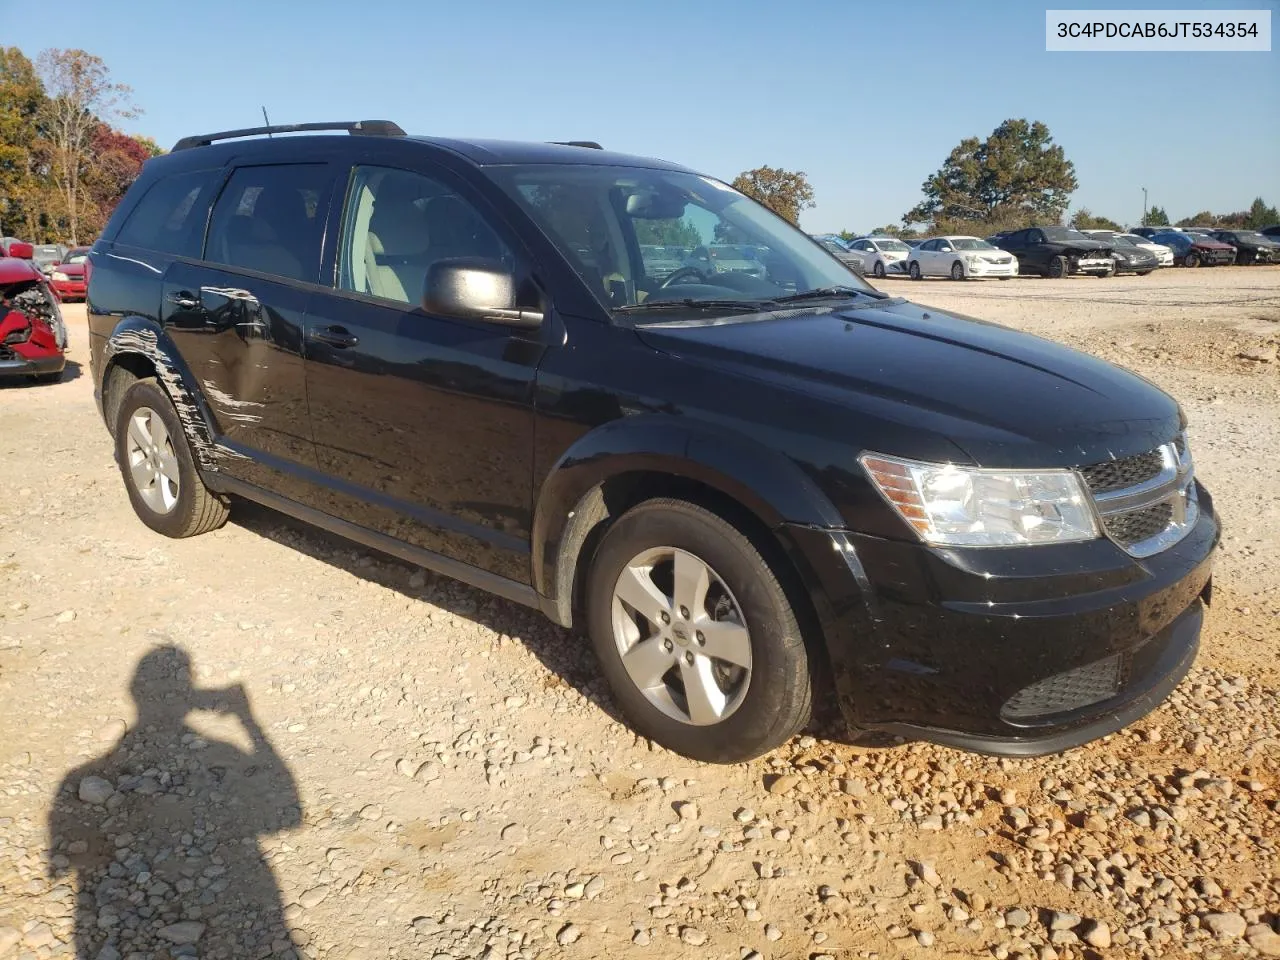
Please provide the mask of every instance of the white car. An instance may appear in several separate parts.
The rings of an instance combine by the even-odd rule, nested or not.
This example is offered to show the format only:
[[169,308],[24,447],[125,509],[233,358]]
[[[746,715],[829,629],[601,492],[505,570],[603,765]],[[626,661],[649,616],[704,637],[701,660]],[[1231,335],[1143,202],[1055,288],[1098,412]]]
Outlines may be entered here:
[[864,273],[881,279],[887,274],[905,274],[907,258],[912,248],[897,238],[886,236],[870,236],[856,240],[849,244],[849,251],[861,260]]
[[1134,234],[1116,234],[1119,238],[1127,240],[1139,247],[1157,256],[1160,267],[1174,266],[1174,251],[1166,245],[1153,242],[1149,238]]
[[952,235],[936,237],[926,241],[911,250],[908,262],[908,271],[912,279],[921,279],[927,276],[947,276],[954,280],[985,277],[1011,278],[1018,275],[1019,264],[1015,256],[977,237]]

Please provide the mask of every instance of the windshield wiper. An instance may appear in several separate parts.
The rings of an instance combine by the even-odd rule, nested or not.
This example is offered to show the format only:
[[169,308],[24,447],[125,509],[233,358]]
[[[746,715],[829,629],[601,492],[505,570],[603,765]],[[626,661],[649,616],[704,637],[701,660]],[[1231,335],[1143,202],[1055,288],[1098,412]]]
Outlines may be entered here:
[[738,310],[745,312],[769,308],[775,305],[779,301],[767,300],[735,299],[701,299],[685,298],[677,300],[667,300],[647,301],[614,308],[614,312],[621,314],[675,310]]
[[884,299],[887,295],[867,290],[846,286],[828,286],[814,289],[777,298],[775,302],[782,304],[809,300],[843,298],[854,296],[864,296],[874,299]]

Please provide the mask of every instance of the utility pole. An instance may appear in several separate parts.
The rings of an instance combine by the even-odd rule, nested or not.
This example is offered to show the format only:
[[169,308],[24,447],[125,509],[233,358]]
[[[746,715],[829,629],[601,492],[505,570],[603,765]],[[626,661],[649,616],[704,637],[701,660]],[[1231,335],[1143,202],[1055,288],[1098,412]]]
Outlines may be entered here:
[[1146,187],[1142,187],[1143,197],[1143,206],[1142,225],[1147,226],[1147,211],[1148,207],[1147,202],[1147,194],[1148,192]]

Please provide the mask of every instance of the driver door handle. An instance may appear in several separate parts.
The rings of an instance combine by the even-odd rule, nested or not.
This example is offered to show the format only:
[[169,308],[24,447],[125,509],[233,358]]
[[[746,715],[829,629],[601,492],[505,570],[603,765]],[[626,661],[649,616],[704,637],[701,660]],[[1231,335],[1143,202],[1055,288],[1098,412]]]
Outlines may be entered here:
[[359,339],[342,326],[328,326],[311,329],[309,339],[337,348],[343,349],[355,346],[359,343]]
[[184,310],[193,310],[200,306],[200,300],[188,291],[182,291],[168,295],[168,300],[178,308]]

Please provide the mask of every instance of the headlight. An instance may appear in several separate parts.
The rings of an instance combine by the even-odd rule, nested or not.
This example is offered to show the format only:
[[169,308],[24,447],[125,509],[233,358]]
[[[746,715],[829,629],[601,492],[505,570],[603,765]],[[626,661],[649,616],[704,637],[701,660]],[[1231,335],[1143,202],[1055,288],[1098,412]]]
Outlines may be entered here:
[[1100,536],[1095,517],[1078,476],[1071,470],[1036,471],[992,470],[913,461],[869,453],[858,459],[883,497],[927,543],[955,546],[993,546],[1039,544],[1089,540]]
[[55,271],[52,275],[52,279],[58,281],[69,281],[70,277],[66,274],[60,271]]

